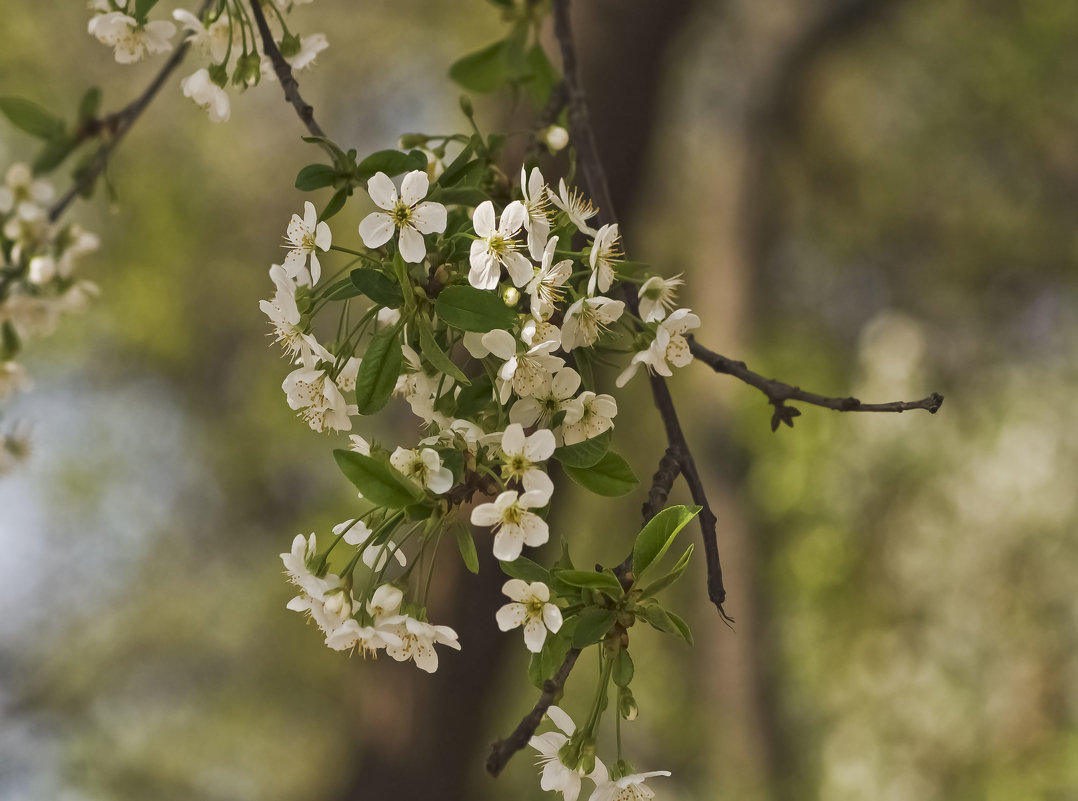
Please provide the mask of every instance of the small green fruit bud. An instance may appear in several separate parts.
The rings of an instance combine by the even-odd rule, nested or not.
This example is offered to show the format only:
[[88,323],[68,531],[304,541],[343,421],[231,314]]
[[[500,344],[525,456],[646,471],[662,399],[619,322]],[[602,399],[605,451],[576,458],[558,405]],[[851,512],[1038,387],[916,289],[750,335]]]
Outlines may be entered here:
[[301,50],[301,44],[300,37],[294,34],[289,33],[283,37],[279,45],[279,49],[283,57],[290,58],[298,54]]
[[429,138],[426,134],[416,133],[405,134],[400,137],[399,144],[402,149],[409,148],[420,148],[425,146]]
[[466,95],[461,95],[459,99],[460,108],[466,117],[472,118],[474,114],[474,109],[471,99]]
[[618,693],[618,710],[621,717],[628,721],[632,721],[637,718],[639,710],[632,693],[628,688],[619,688]]

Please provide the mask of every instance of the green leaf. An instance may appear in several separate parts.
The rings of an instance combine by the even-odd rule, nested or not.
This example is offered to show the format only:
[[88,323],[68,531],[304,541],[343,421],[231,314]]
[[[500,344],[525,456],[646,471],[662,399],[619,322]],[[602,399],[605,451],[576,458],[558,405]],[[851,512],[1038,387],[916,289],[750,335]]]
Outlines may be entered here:
[[529,77],[526,82],[525,87],[534,105],[538,108],[544,108],[554,87],[560,80],[560,76],[551,63],[541,43],[537,42],[527,51],[525,59]]
[[464,285],[453,285],[445,288],[438,296],[436,307],[439,318],[444,322],[460,330],[484,333],[496,329],[509,329],[516,321],[517,315],[513,309],[505,305],[495,293],[478,289]]
[[42,107],[31,101],[15,97],[0,97],[0,111],[18,128],[38,138],[45,139],[57,139],[63,137],[65,133],[65,127],[63,121],[53,116]]
[[486,193],[477,188],[465,188],[445,189],[431,195],[431,199],[446,205],[459,205],[472,207],[480,204],[490,198]]
[[464,148],[444,170],[435,182],[436,186],[447,187],[453,186],[463,175],[473,161],[474,149],[474,145],[470,142]]
[[359,414],[368,415],[378,411],[386,405],[395,387],[397,379],[400,375],[403,357],[399,328],[395,326],[375,335],[369,342],[356,378],[356,401]]
[[77,112],[77,118],[80,122],[84,122],[96,118],[101,106],[102,97],[102,93],[100,89],[96,87],[92,87],[85,92],[80,101]]
[[567,637],[552,635],[548,635],[540,652],[532,654],[528,668],[529,680],[538,688],[542,689],[543,683],[548,679],[552,678],[555,672],[564,660],[570,646],[570,641]]
[[516,578],[529,582],[541,582],[547,585],[550,581],[550,573],[540,565],[525,557],[522,556],[511,562],[501,561],[500,565],[504,573],[512,578]]
[[695,547],[691,543],[689,546],[669,573],[641,589],[641,598],[646,598],[655,595],[678,580],[687,568]]
[[580,649],[602,640],[613,625],[617,616],[616,611],[595,607],[585,608],[578,616],[573,636],[573,647]]
[[474,377],[472,385],[465,387],[458,393],[456,400],[455,417],[460,418],[470,418],[483,409],[489,404],[493,396],[493,385],[488,375]]
[[634,674],[634,664],[627,650],[622,649],[617,651],[612,668],[612,677],[615,685],[619,687],[626,687],[630,684]]
[[641,604],[634,610],[637,617],[642,618],[654,628],[665,633],[672,634],[676,636],[680,636],[678,629],[669,616],[666,610],[652,599],[651,601]]
[[295,182],[295,187],[302,191],[312,191],[333,185],[338,176],[338,171],[334,166],[316,163],[305,166],[298,173]]
[[358,288],[352,282],[350,278],[346,277],[330,285],[324,292],[327,299],[337,301],[344,300],[359,296],[361,294]]
[[633,570],[635,581],[639,581],[645,570],[655,561],[661,558],[669,548],[678,532],[699,513],[701,507],[673,506],[663,510],[650,520],[637,536],[633,550]]
[[414,318],[418,329],[422,354],[437,370],[456,379],[460,384],[467,385],[471,384],[469,380],[460,369],[439,346],[435,339],[430,321],[424,314],[420,313]]
[[630,493],[639,486],[639,481],[625,460],[615,452],[609,450],[597,463],[588,468],[574,467],[563,463],[564,471],[574,482],[596,494],[608,497],[619,497]]
[[571,570],[558,570],[553,573],[553,577],[573,587],[591,589],[603,592],[616,599],[623,595],[623,589],[619,581],[612,574],[589,571]]
[[465,565],[468,570],[474,574],[478,574],[479,570],[479,565],[477,552],[473,537],[468,527],[457,523],[454,527],[457,545]]
[[584,348],[576,348],[573,353],[577,371],[581,378],[581,385],[584,390],[594,390],[596,386],[593,362],[588,349]]
[[452,64],[449,70],[449,78],[465,89],[479,93],[487,93],[495,91],[507,83],[509,78],[505,56],[506,41],[499,41],[464,56]]
[[410,481],[389,464],[353,451],[338,449],[333,454],[340,469],[362,494],[364,498],[377,505],[397,509],[405,508],[424,498],[424,491],[417,485]]
[[443,467],[447,468],[452,472],[455,483],[460,482],[464,476],[465,456],[461,451],[450,448],[442,448],[437,451],[441,459]]
[[32,170],[35,175],[50,172],[60,165],[74,149],[74,142],[66,138],[60,138],[48,142],[32,163]]
[[564,465],[573,467],[586,468],[594,466],[608,452],[612,436],[612,429],[609,429],[596,437],[573,444],[557,448],[552,456]]
[[378,172],[384,173],[388,176],[393,177],[414,170],[426,171],[427,165],[427,156],[419,150],[412,150],[408,154],[395,150],[382,150],[371,154],[362,160],[357,167],[357,178],[364,182]]
[[694,641],[690,629],[686,621],[678,615],[668,610],[666,614],[677,630],[677,634],[691,646]]
[[399,307],[403,301],[403,295],[398,284],[379,270],[372,268],[355,268],[350,274],[350,279],[357,289],[376,303],[385,306],[395,308]]
[[332,217],[342,209],[351,193],[351,186],[344,186],[337,190],[326,205],[319,217],[319,221],[325,221]]

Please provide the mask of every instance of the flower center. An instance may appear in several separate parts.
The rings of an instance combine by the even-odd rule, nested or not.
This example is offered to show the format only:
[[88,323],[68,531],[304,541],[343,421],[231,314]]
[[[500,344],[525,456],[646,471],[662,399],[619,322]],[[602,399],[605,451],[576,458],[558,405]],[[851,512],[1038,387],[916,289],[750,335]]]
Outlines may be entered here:
[[412,208],[403,203],[403,201],[398,201],[393,211],[391,216],[395,226],[402,227],[410,221],[412,214]]

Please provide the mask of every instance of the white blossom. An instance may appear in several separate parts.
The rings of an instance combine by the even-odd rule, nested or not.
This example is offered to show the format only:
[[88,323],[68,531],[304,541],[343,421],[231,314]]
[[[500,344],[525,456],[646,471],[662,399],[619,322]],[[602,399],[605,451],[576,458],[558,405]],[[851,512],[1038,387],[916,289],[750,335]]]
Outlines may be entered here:
[[[361,559],[367,567],[374,571],[380,571],[385,567],[391,553],[401,567],[407,566],[406,557],[392,541],[388,540],[382,543],[370,545],[364,548],[361,555]],[[343,534],[343,539],[347,544],[358,547],[364,546],[370,538],[374,532],[362,521],[348,520],[334,526],[333,531],[334,535],[339,536]]]
[[[303,337],[301,353],[302,366],[291,372],[285,379],[282,385],[290,408],[301,411],[301,416],[313,430],[321,432],[327,429],[348,431],[351,427],[350,415],[358,414],[356,405],[347,403],[341,389],[329,375],[326,367],[318,364],[333,364],[333,357],[323,347],[308,335]],[[356,360],[354,370],[358,370],[358,360]]]
[[621,259],[622,255],[617,224],[609,224],[601,227],[596,234],[592,244],[589,258],[592,272],[588,285],[588,295],[594,295],[597,287],[600,292],[607,292],[615,279],[615,263]]
[[299,353],[303,339],[304,332],[295,296],[297,285],[288,275],[282,265],[272,265],[269,274],[277,289],[275,296],[270,300],[261,300],[259,306],[262,312],[268,317],[274,328],[276,342],[281,342],[287,354],[294,355]]
[[562,328],[562,348],[567,352],[577,347],[589,347],[595,343],[608,326],[620,318],[624,310],[624,303],[601,296],[581,298],[567,310]]
[[590,796],[588,801],[649,801],[655,797],[654,791],[647,787],[645,783],[648,778],[671,775],[669,771],[653,771],[625,776],[616,780],[611,780],[606,766],[600,761],[596,761],[595,770],[588,776],[596,783],[596,787]]
[[658,276],[652,276],[643,283],[638,290],[639,310],[642,320],[646,323],[662,320],[666,315],[668,310],[673,308],[677,289],[683,282],[679,275],[665,280]]
[[641,364],[645,365],[649,372],[668,377],[672,375],[668,362],[677,367],[683,367],[692,362],[692,355],[687,341],[684,336],[685,332],[700,325],[700,318],[687,309],[677,309],[658,325],[654,339],[648,348],[635,354],[630,364],[618,377],[615,382],[617,387],[623,387],[635,374]]
[[114,56],[117,62],[125,64],[138,62],[149,53],[169,52],[172,48],[171,37],[176,33],[176,26],[170,21],[152,21],[141,25],[133,18],[119,11],[110,11],[95,16],[89,21],[88,32],[104,44],[114,48]]
[[496,224],[494,208],[491,201],[485,201],[475,209],[472,220],[477,239],[471,243],[469,282],[475,288],[490,290],[496,288],[499,283],[502,265],[506,268],[515,287],[523,287],[533,276],[533,268],[529,260],[517,251],[521,245],[513,239],[521,229],[528,215],[526,207],[519,201],[512,201],[502,212],[500,223]]
[[413,450],[398,447],[390,457],[390,463],[401,473],[437,495],[446,493],[453,486],[453,475],[450,469],[442,466],[439,454],[431,448],[425,448]]
[[505,430],[501,438],[501,458],[502,464],[501,475],[504,480],[516,480],[521,484],[526,492],[534,491],[544,494],[548,502],[554,488],[551,479],[538,465],[551,457],[555,449],[555,438],[550,430],[540,429],[525,437],[522,425],[513,422]]
[[[331,245],[331,230],[325,221],[319,222],[316,209],[311,201],[305,201],[303,218],[294,213],[286,230],[286,239],[292,244],[283,264],[285,271],[301,285],[312,285],[317,283],[320,277],[320,264],[315,250],[328,251]],[[310,281],[307,280],[307,261],[310,256]]]
[[547,210],[549,205],[546,183],[538,167],[533,167],[529,179],[523,166],[521,170],[521,190],[526,213],[523,224],[528,236],[528,245],[531,258],[538,261],[542,257],[550,231],[550,222]]
[[0,187],[0,214],[6,214],[13,210],[18,204],[26,202],[39,207],[49,203],[54,195],[54,190],[50,183],[42,179],[35,179],[31,169],[26,163],[16,162],[11,165],[6,172],[4,185]]
[[190,98],[200,107],[207,111],[210,121],[214,123],[226,122],[230,117],[230,101],[227,92],[220,86],[213,82],[207,69],[203,68],[181,80],[181,88],[184,96]]
[[617,413],[616,401],[612,396],[605,394],[597,394],[591,391],[584,391],[578,398],[579,406],[571,409],[566,415],[563,426],[563,434],[565,445],[571,445],[595,437],[613,427],[612,419]]
[[577,801],[581,787],[581,774],[578,769],[568,767],[560,761],[559,752],[575,731],[575,725],[570,717],[559,706],[553,705],[547,709],[547,716],[562,732],[548,732],[532,736],[528,743],[540,753],[539,762],[543,767],[540,784],[543,790],[561,792],[565,801]]
[[285,59],[295,71],[300,71],[314,64],[317,55],[329,47],[328,39],[324,33],[314,33],[300,37],[300,48],[299,52]]
[[578,190],[568,190],[563,178],[559,183],[559,189],[557,194],[548,188],[548,195],[552,203],[564,212],[569,218],[571,223],[581,232],[594,237],[597,232],[587,224],[588,220],[597,214],[597,210],[587,198]]
[[398,249],[403,260],[410,263],[421,263],[427,254],[423,234],[444,232],[447,221],[447,213],[443,204],[432,202],[420,202],[428,193],[429,179],[425,171],[416,170],[410,172],[404,177],[399,196],[393,183],[386,174],[378,172],[368,182],[368,191],[375,204],[386,212],[372,212],[359,224],[359,235],[368,248],[379,248],[391,239],[395,230],[399,229]]
[[435,672],[438,665],[438,657],[433,645],[442,644],[460,651],[457,633],[450,628],[442,625],[434,625],[406,616],[403,620],[390,630],[402,640],[401,646],[388,645],[386,649],[387,654],[396,661],[405,661],[410,659],[421,669],[429,673]]
[[553,263],[558,237],[554,236],[549,239],[541,257],[541,266],[527,286],[531,302],[530,309],[535,320],[544,320],[549,318],[564,295],[563,286],[572,274],[572,261],[568,259]]
[[551,379],[545,381],[533,396],[521,398],[511,408],[509,416],[510,421],[525,426],[537,425],[541,428],[550,428],[554,417],[561,411],[566,410],[566,416],[578,420],[583,410],[574,411],[581,403],[574,397],[581,383],[580,375],[571,368],[565,367],[555,373]]
[[472,511],[471,520],[473,525],[494,527],[496,531],[494,536],[493,553],[500,561],[512,561],[518,558],[524,545],[536,547],[547,542],[549,535],[547,523],[528,509],[544,507],[549,500],[542,492],[532,491],[520,494],[510,490],[499,494],[494,502],[477,505]]
[[519,579],[511,579],[503,585],[503,593],[513,601],[501,607],[496,614],[496,621],[501,631],[508,631],[523,625],[525,643],[529,651],[536,653],[541,651],[548,632],[555,633],[560,629],[563,621],[560,609],[554,604],[549,602],[550,596],[549,588],[542,582],[528,583]]
[[214,63],[223,62],[227,55],[230,42],[234,35],[239,36],[238,30],[233,34],[234,27],[231,22],[227,4],[223,11],[208,27],[203,25],[202,21],[192,13],[184,9],[173,9],[172,16],[189,33],[184,41],[188,41],[204,55],[209,57]]

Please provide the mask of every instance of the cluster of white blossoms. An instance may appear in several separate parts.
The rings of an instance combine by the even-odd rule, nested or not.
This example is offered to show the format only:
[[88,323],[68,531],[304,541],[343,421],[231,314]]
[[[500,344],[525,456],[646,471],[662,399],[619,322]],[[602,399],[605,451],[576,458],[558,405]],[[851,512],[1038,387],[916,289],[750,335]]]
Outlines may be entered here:
[[[188,10],[176,9],[171,13],[175,22],[164,20],[149,20],[144,13],[139,17],[136,0],[89,0],[94,15],[88,23],[88,32],[104,44],[113,48],[117,62],[127,64],[140,61],[148,55],[172,51],[178,23],[185,37],[208,64],[181,80],[182,93],[205,110],[213,123],[227,121],[232,110],[227,88],[230,84],[241,89],[256,85],[262,78],[276,79],[273,66],[263,50],[261,37],[248,12],[235,0],[221,0],[211,3],[201,18]],[[312,0],[293,0],[286,2],[263,0],[268,24],[276,44],[282,55],[294,70],[301,70],[313,64],[318,54],[328,47],[328,40],[323,33],[300,35],[292,32],[285,26],[284,13],[299,2],[308,3]]]
[[[671,775],[669,771],[653,771],[642,773],[628,773],[612,776],[610,771],[602,761],[595,759],[593,767],[586,772],[581,765],[581,744],[572,740],[577,733],[576,727],[570,716],[557,706],[549,706],[547,716],[559,730],[533,735],[529,744],[539,752],[539,763],[542,767],[541,780],[541,789],[561,793],[565,801],[577,801],[582,788],[582,778],[589,778],[595,785],[587,801],[650,801],[656,794],[645,784],[649,778]],[[566,755],[573,757],[568,765],[563,761]]]
[[[32,385],[24,366],[16,360],[24,344],[30,339],[51,334],[64,314],[83,310],[97,293],[97,286],[76,276],[79,259],[99,246],[98,238],[75,224],[58,225],[49,221],[48,204],[55,198],[51,184],[36,177],[27,164],[15,163],[8,169],[0,186],[0,400]],[[10,432],[0,434],[0,474],[9,469],[26,453],[25,437]]]
[[[424,598],[414,595],[411,623],[397,621],[398,611],[374,614],[370,599],[385,586],[408,589],[410,572],[397,545],[399,561],[371,556],[370,548],[385,548],[394,529],[409,527],[407,518],[384,503],[385,486],[363,484],[386,470],[412,494],[403,501],[426,509],[399,542],[407,542],[420,528],[419,553],[478,491],[493,496],[466,512],[470,524],[492,530],[491,552],[504,564],[549,541],[546,512],[555,490],[546,466],[557,450],[582,446],[612,430],[619,407],[611,395],[587,388],[577,367],[589,361],[588,353],[620,337],[640,344],[618,383],[620,387],[641,364],[662,376],[692,360],[683,334],[700,322],[689,310],[673,308],[679,279],[641,278],[638,293],[641,316],[633,327],[625,321],[626,303],[609,295],[621,282],[622,253],[617,225],[589,226],[598,210],[563,181],[554,193],[537,167],[521,173],[520,196],[497,211],[492,199],[476,203],[469,219],[436,199],[445,193],[424,169],[409,170],[397,183],[380,171],[365,182],[375,210],[362,219],[357,232],[365,251],[335,246],[329,227],[310,202],[287,225],[284,262],[269,269],[276,295],[260,303],[294,368],[282,384],[288,403],[316,431],[350,432],[354,419],[396,396],[407,402],[427,433],[412,446],[381,447],[354,435],[351,449],[360,473],[350,475],[385,530],[372,547],[366,538],[344,537],[357,548],[345,580],[327,572],[308,580],[298,566],[326,556],[296,549],[286,558],[291,576],[305,591],[291,606],[306,611],[324,629],[329,646],[371,653],[384,646],[391,655],[408,652],[421,668],[437,664],[428,651],[435,642],[458,646],[450,629],[425,624]],[[546,584],[513,579],[504,586],[510,601],[495,617],[503,630],[523,625],[526,647],[535,654],[563,622],[558,600]],[[333,341],[319,341],[314,328],[317,312],[333,301],[345,301]],[[347,276],[323,280],[322,260],[331,249],[354,255]],[[362,562],[371,574],[362,591],[352,596],[352,573]],[[354,309],[365,294],[374,305]],[[583,247],[569,249],[578,236]]]

